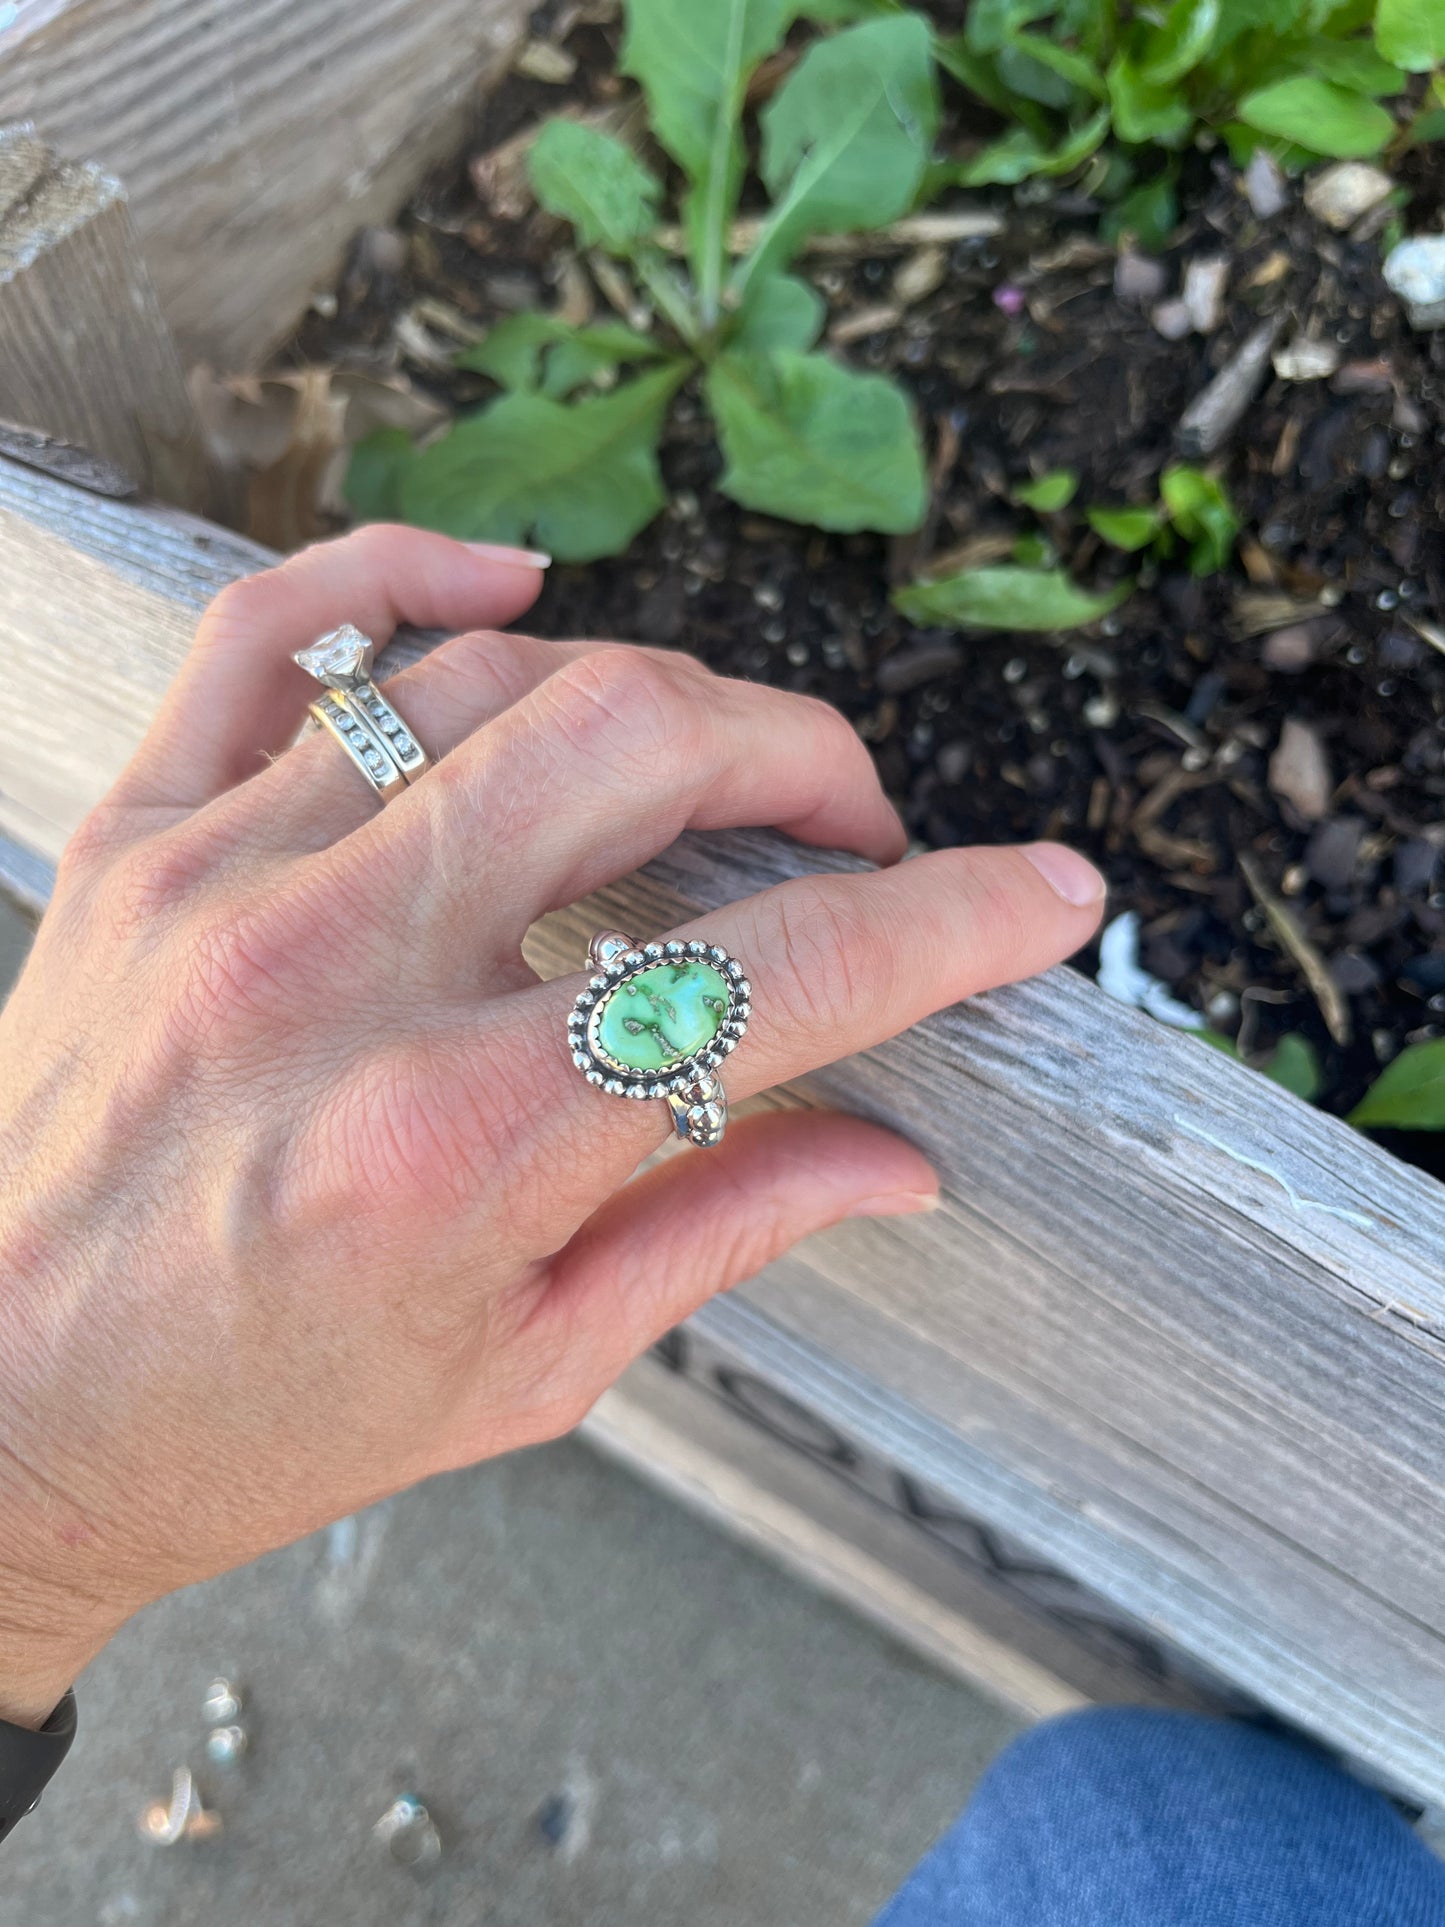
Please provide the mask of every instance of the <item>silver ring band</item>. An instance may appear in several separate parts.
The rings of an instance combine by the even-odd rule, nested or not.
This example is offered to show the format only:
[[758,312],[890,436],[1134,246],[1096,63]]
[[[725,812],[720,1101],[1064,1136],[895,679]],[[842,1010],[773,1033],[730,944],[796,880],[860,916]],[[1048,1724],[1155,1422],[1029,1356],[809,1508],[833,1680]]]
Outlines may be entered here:
[[309,710],[314,720],[338,741],[378,796],[388,802],[430,769],[431,760],[402,716],[370,678],[376,645],[351,624],[344,624],[295,655],[294,661],[327,691]]
[[344,750],[352,762],[383,802],[391,802],[408,787],[408,780],[383,740],[352,710],[343,696],[335,692],[329,692],[310,707],[309,714]]

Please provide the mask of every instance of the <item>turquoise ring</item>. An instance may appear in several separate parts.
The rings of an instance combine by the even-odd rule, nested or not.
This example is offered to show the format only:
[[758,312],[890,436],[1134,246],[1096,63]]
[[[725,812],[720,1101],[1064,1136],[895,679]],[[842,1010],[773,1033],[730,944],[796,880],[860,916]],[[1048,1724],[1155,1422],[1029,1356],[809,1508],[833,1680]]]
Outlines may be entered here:
[[728,1103],[717,1071],[745,1034],[751,1013],[751,988],[742,963],[720,946],[697,940],[638,943],[618,931],[601,931],[591,942],[588,959],[597,972],[578,997],[568,1018],[568,1041],[573,1063],[590,1083],[612,1096],[668,1102],[677,1136],[704,1148],[720,1143],[726,1127]]

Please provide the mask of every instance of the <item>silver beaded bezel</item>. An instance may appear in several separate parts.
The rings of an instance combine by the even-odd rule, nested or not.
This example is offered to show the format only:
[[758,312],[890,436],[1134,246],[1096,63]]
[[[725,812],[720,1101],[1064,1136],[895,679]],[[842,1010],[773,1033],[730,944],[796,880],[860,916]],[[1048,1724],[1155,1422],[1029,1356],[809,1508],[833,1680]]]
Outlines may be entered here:
[[[574,1065],[588,1081],[611,1095],[637,1099],[657,1099],[685,1092],[701,1078],[713,1077],[746,1033],[751,1012],[751,988],[743,965],[721,947],[702,940],[651,942],[617,956],[595,974],[576,1000],[568,1019],[569,1046]],[[595,1027],[612,996],[630,980],[666,962],[701,962],[718,970],[728,987],[728,1005],[722,1023],[708,1047],[647,1072],[620,1066],[595,1041]]]

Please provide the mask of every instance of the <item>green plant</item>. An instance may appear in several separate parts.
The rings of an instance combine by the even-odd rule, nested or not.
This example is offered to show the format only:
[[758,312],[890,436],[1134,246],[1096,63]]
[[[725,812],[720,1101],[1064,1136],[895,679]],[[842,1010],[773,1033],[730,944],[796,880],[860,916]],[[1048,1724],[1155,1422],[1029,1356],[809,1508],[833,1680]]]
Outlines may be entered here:
[[[918,626],[1050,632],[1076,628],[1105,616],[1127,599],[1133,585],[1127,582],[1096,593],[1080,587],[1057,562],[1053,540],[1033,530],[1020,535],[1013,545],[1013,563],[969,568],[915,583],[895,593],[893,606]],[[1088,524],[1111,546],[1132,552],[1149,549],[1164,557],[1174,549],[1176,537],[1188,542],[1190,571],[1202,575],[1221,571],[1230,561],[1240,524],[1222,480],[1207,471],[1176,462],[1162,472],[1158,502],[1154,506],[1087,510]],[[1079,478],[1073,470],[1049,470],[1013,492],[1013,501],[1044,516],[1061,516],[1075,500]]]
[[[558,315],[526,314],[501,323],[459,365],[490,375],[507,392],[420,450],[393,434],[364,443],[354,459],[348,493],[362,514],[389,514],[464,537],[541,543],[562,560],[584,560],[622,550],[664,503],[657,451],[671,397],[697,372],[726,457],[722,488],[743,506],[836,531],[907,532],[922,522],[928,490],[919,433],[906,394],[888,378],[856,372],[817,350],[824,304],[788,266],[807,237],[885,225],[914,205],[932,155],[941,110],[929,26],[918,13],[852,0],[627,0],[623,69],[640,83],[656,140],[682,172],[686,269],[673,265],[654,238],[667,193],[661,178],[624,143],[574,120],[545,124],[530,153],[531,179],[541,205],[573,226],[582,245],[627,264],[664,332],[608,326],[572,329]],[[749,79],[801,12],[854,23],[810,46],[762,114],[758,171],[770,198],[751,250],[735,260],[728,245],[745,170],[742,116]]]
[[1385,1069],[1350,1116],[1350,1122],[1362,1128],[1394,1128],[1406,1130],[1445,1130],[1445,1039],[1433,1039],[1407,1047]]
[[[1404,102],[1410,74],[1445,66],[1445,8],[1433,0],[1127,0],[974,0],[962,31],[939,40],[937,57],[951,74],[1010,123],[1007,131],[963,164],[939,172],[937,179],[974,186],[1070,172],[1097,154],[1093,185],[1118,204],[1109,227],[1132,229],[1151,245],[1167,233],[1174,220],[1173,159],[1204,127],[1222,135],[1240,160],[1262,140],[1288,162],[1377,154],[1394,143],[1437,134]],[[1098,153],[1112,134],[1110,156]]]
[[1242,524],[1222,480],[1208,471],[1182,463],[1168,465],[1161,476],[1159,500],[1154,507],[1095,508],[1088,511],[1088,523],[1103,540],[1122,551],[1136,552],[1149,548],[1164,556],[1172,550],[1176,535],[1189,544],[1188,564],[1192,573],[1201,576],[1217,573],[1228,565]]

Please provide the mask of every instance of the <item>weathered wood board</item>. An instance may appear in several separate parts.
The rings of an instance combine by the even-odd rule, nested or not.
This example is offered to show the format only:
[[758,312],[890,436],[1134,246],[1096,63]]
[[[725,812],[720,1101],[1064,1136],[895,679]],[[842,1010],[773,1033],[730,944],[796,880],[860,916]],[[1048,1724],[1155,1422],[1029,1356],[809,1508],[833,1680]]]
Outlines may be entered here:
[[362,225],[389,218],[427,167],[454,145],[481,82],[499,71],[531,12],[527,0],[255,0],[20,0],[0,10],[0,123],[28,121],[69,160],[98,162],[123,182],[160,297],[184,357],[230,371],[254,366],[288,330],[312,293],[332,283],[349,237]]
[[42,448],[61,442],[65,458],[99,459],[115,471],[110,485],[217,512],[208,459],[180,360],[149,278],[120,185],[95,165],[60,161],[28,127],[0,128],[0,425],[0,441],[15,427],[32,433]]
[[[943,1013],[886,1047],[813,1079],[801,1099],[846,1105],[904,1130],[938,1161],[946,1205],[927,1218],[843,1227],[702,1312],[690,1327],[864,1449],[1079,1582],[1164,1643],[1430,1802],[1445,1789],[1445,1189],[1262,1079],[1118,1006],[1068,970]],[[55,483],[0,464],[0,655],[16,725],[0,742],[0,831],[49,858],[138,735],[179,656],[196,610],[219,583],[264,559],[253,547],[182,516],[81,497]],[[604,923],[650,931],[828,860],[766,834],[688,838],[646,872],[534,933],[541,968],[572,969],[588,932]]]

